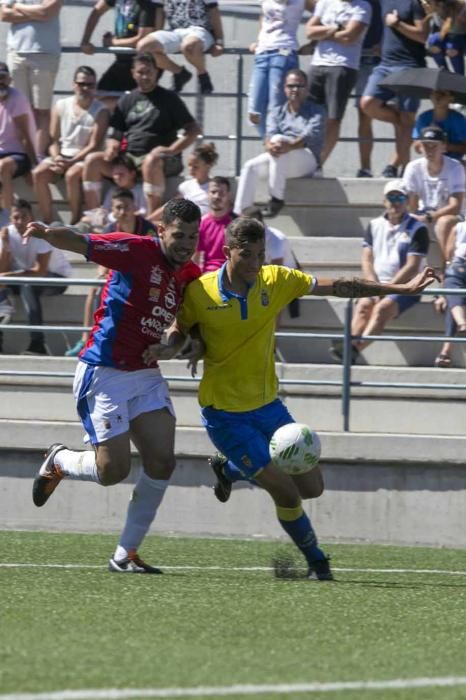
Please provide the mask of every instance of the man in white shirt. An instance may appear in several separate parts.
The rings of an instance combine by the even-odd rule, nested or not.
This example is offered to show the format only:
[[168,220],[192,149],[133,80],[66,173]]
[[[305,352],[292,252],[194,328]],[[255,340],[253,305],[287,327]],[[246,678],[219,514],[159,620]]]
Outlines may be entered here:
[[433,225],[443,259],[447,260],[448,241],[453,228],[464,216],[464,194],[466,190],[466,180],[464,167],[461,163],[445,155],[447,138],[445,133],[439,126],[428,126],[421,131],[420,140],[423,157],[410,162],[406,167],[403,178],[404,185],[409,195],[409,209],[414,217],[423,223]]
[[[401,283],[409,281],[420,271],[424,265],[429,246],[429,238],[427,226],[408,213],[408,194],[401,180],[388,181],[384,189],[384,201],[385,213],[369,223],[363,243],[362,262],[362,273],[365,278],[378,282]],[[390,294],[380,298],[359,298],[355,306],[351,330],[352,336],[361,336],[380,335],[388,322],[419,302],[421,296],[407,296],[396,294]],[[356,361],[362,349],[368,346],[371,340],[352,340],[352,362]],[[343,359],[343,341],[334,341],[330,348],[330,355],[339,362]]]
[[[17,199],[12,207],[10,218],[11,224],[0,231],[0,276],[6,284],[0,291],[0,307],[6,309],[6,304],[10,303],[10,311],[8,319],[2,322],[8,322],[14,310],[14,306],[7,294],[6,287],[9,276],[20,276],[66,278],[72,276],[72,268],[62,251],[54,248],[44,241],[37,239],[29,239],[25,245],[22,236],[28,223],[33,220],[31,206],[26,200]],[[49,296],[61,294],[67,289],[66,285],[45,287],[25,284],[19,287],[14,287],[13,291],[20,294],[21,299],[26,311],[29,325],[42,325],[42,318],[41,295]],[[23,354],[34,354],[43,355],[47,354],[42,332],[35,331],[30,333],[30,344]]]
[[328,113],[327,117],[325,141],[321,157],[322,164],[326,161],[338,140],[342,121],[349,96],[356,83],[364,38],[371,20],[372,12],[371,5],[365,0],[318,0],[314,13],[306,26],[307,37],[316,44],[311,63],[309,74],[309,91],[311,99],[320,104],[325,104]]

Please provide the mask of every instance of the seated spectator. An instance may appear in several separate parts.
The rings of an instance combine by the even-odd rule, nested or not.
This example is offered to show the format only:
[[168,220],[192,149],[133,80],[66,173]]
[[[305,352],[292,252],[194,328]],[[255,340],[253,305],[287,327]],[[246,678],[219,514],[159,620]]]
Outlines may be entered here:
[[59,66],[61,53],[60,34],[60,15],[63,5],[63,0],[31,0],[20,2],[13,0],[7,0],[0,5],[0,20],[10,23],[7,38],[7,60],[15,88],[21,92],[32,106],[36,126],[34,144],[34,148],[39,158],[45,157],[49,141],[51,109],[53,100],[54,85]]
[[225,229],[232,220],[230,182],[226,177],[216,176],[210,180],[208,188],[208,196],[209,212],[202,217],[199,229],[199,237],[197,249],[193,258],[203,272],[209,272],[220,268],[226,260],[224,251],[225,241]]
[[138,51],[148,51],[154,54],[156,63],[159,69],[170,71],[173,75],[173,90],[180,93],[184,86],[192,78],[192,73],[169,58],[167,54],[182,53],[188,62],[193,65],[197,72],[200,94],[209,94],[213,92],[213,87],[209,74],[206,69],[205,53],[209,52],[214,57],[222,55],[224,46],[222,23],[217,0],[154,0],[156,7],[162,11],[168,22],[168,30],[159,29],[144,38],[137,44]]
[[339,0],[319,0],[312,16],[306,26],[307,37],[317,45],[312,56],[309,74],[309,94],[311,99],[327,107],[327,118],[325,140],[321,156],[321,164],[325,163],[336,144],[339,138],[341,124],[350,94],[356,84],[364,38],[371,20],[372,10],[370,3],[365,0],[352,0],[346,3]]
[[415,115],[419,106],[419,99],[408,96],[398,96],[386,86],[380,84],[382,79],[387,76],[405,69],[425,66],[425,41],[428,31],[425,21],[425,12],[416,0],[397,0],[395,4],[382,4],[383,12],[384,30],[381,48],[381,61],[373,70],[366,84],[360,104],[365,114],[373,120],[379,120],[393,125],[395,134],[395,152],[390,161],[383,170],[382,176],[392,179],[397,177],[398,170],[406,165],[410,158],[411,135],[415,120]]
[[[133,63],[133,76],[138,86],[135,90],[121,97],[110,119],[110,128],[105,151],[90,154],[86,157],[83,175],[83,186],[86,206],[89,210],[98,208],[101,201],[101,189],[102,177],[111,177],[113,160],[121,152],[121,142],[125,138],[127,142],[126,155],[133,160],[137,168],[141,171],[149,216],[160,206],[165,190],[165,178],[179,174],[183,169],[181,153],[193,143],[199,133],[199,127],[181,99],[172,92],[158,86],[158,72],[151,54],[136,54]],[[183,129],[182,136],[177,134]]]
[[[124,232],[142,236],[147,235],[157,237],[157,231],[153,223],[145,219],[137,213],[133,194],[130,190],[121,188],[114,191],[112,195],[112,206],[111,210],[113,221],[107,224],[103,233]],[[97,297],[101,290],[100,287],[90,287],[85,301],[83,322],[83,326],[92,326],[93,315],[95,310]],[[77,341],[75,345],[65,352],[65,356],[72,357],[78,356],[88,340],[89,334],[84,332],[80,340]],[[97,278],[101,279],[105,279],[108,273],[108,269],[102,266],[98,266]]]
[[71,212],[71,224],[77,223],[81,215],[81,181],[85,156],[100,149],[108,126],[109,114],[104,105],[95,98],[96,72],[88,66],[79,66],[75,72],[73,86],[74,96],[64,98],[57,101],[52,110],[51,123],[51,143],[49,149],[50,157],[43,160],[33,171],[34,190],[37,196],[41,217],[46,224],[53,220],[53,205],[49,185],[60,177],[65,177],[67,199]]
[[11,78],[8,67],[5,62],[0,62],[0,180],[2,187],[2,193],[3,207],[9,211],[12,205],[14,193],[13,188],[13,179],[29,173],[36,160],[36,155],[34,145],[34,118],[30,104],[24,94],[15,88],[11,87]]
[[465,170],[461,163],[445,155],[446,145],[446,135],[438,126],[428,126],[421,131],[420,140],[423,157],[410,162],[406,167],[403,179],[404,185],[409,194],[409,208],[413,216],[425,224],[432,224],[444,261],[448,259],[447,254],[448,239],[452,229],[464,213],[465,174]]
[[[289,241],[286,234],[275,228],[265,225],[265,264],[280,265],[292,268],[299,268],[299,265],[290,246]],[[242,211],[242,216],[249,218],[253,218],[258,220],[264,224],[261,208],[255,206],[251,206]]]
[[114,221],[112,211],[112,197],[114,192],[121,189],[127,189],[131,191],[133,195],[135,209],[136,213],[145,216],[146,212],[146,203],[142,185],[137,179],[137,168],[134,162],[124,154],[122,154],[114,159],[111,164],[111,178],[112,184],[106,192],[101,205],[97,208],[92,210],[86,210],[80,222],[88,225],[93,232],[97,229],[102,230],[108,224]]
[[[445,336],[450,337],[466,337],[466,222],[460,222],[453,229],[449,240],[448,259],[452,262],[448,262],[445,271],[442,286],[447,289],[458,289],[458,294],[438,297],[434,299],[434,306],[437,311],[445,313]],[[451,353],[453,342],[445,341],[439,354],[435,360],[435,366],[445,368],[452,367]]]
[[250,122],[255,125],[261,137],[265,138],[266,128],[266,119],[268,111],[283,104],[286,99],[283,87],[285,77],[288,71],[299,68],[297,33],[304,10],[312,11],[316,0],[287,0],[283,3],[278,0],[261,0],[261,12],[259,22],[259,30],[257,41],[250,45],[250,50],[254,55],[254,64],[248,92],[249,97],[248,114]]
[[[193,202],[199,206],[202,215],[207,214],[209,210],[208,195],[208,190],[210,179],[210,172],[212,168],[217,162],[218,158],[218,154],[214,143],[203,143],[196,147],[190,154],[187,159],[187,165],[188,173],[190,177],[179,184],[175,197],[179,197],[187,199]],[[152,215],[151,220],[156,223],[161,219],[163,210],[163,205]]]
[[427,50],[438,66],[443,68],[448,69],[446,58],[448,57],[454,72],[464,76],[464,56],[466,45],[466,8],[464,0],[432,0],[428,4],[432,10],[430,25],[430,30],[426,44]]
[[[11,209],[10,225],[2,229],[0,233],[1,255],[1,268],[0,275],[6,287],[9,276],[45,277],[66,279],[72,275],[72,269],[70,264],[62,251],[49,245],[46,241],[31,238],[25,243],[22,236],[28,224],[33,221],[31,206],[26,200],[18,199],[14,203]],[[66,291],[67,286],[41,286],[24,284],[19,287],[12,287],[14,294],[19,294],[25,309],[29,325],[42,325],[42,314],[41,297],[62,294]],[[47,354],[43,333],[38,331],[32,331],[30,335],[30,344],[23,354],[36,354],[43,355]]]
[[[95,53],[95,47],[91,42],[92,35],[101,16],[113,7],[115,11],[114,33],[106,32],[103,36],[103,44],[107,47],[129,48],[136,49],[138,42],[149,33],[153,31],[156,24],[156,11],[154,3],[150,0],[98,0],[88,16],[81,41],[81,51],[86,54],[91,55]],[[110,104],[110,97],[119,96],[121,92],[130,91],[136,88],[136,83],[132,75],[132,56],[125,53],[116,53],[114,62],[110,66],[101,76],[97,85],[100,95]],[[111,102],[112,110],[115,105],[114,98]]]
[[449,105],[454,101],[454,97],[453,93],[442,91],[433,91],[430,98],[434,108],[425,111],[418,115],[412,134],[414,141],[414,148],[417,153],[422,153],[422,146],[419,140],[421,132],[425,127],[436,125],[446,133],[446,155],[451,158],[462,160],[466,150],[466,117],[455,109],[450,109]]
[[[362,261],[362,276],[370,280],[382,282],[399,283],[407,282],[419,272],[424,265],[429,246],[429,236],[427,226],[408,213],[408,194],[401,180],[387,182],[384,191],[384,200],[385,214],[370,221],[363,244]],[[420,296],[405,296],[391,294],[381,298],[360,298],[355,305],[351,330],[352,336],[361,336],[380,335],[389,321],[395,318],[420,301]],[[352,340],[352,362],[356,362],[361,350],[368,346],[371,340]],[[334,341],[330,347],[330,355],[339,362],[343,360],[343,341]]]
[[267,119],[266,137],[264,153],[246,162],[242,167],[233,211],[238,215],[254,202],[257,178],[264,175],[268,177],[270,200],[262,214],[269,217],[277,215],[284,205],[286,179],[294,177],[312,176],[319,167],[324,134],[325,109],[307,98],[307,81],[305,72],[294,69],[286,75],[285,84],[286,103],[269,112]]

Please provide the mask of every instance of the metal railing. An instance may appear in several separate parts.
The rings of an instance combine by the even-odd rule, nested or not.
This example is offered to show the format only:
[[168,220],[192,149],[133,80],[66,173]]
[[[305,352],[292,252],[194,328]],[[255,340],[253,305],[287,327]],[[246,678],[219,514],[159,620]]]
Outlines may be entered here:
[[[368,340],[376,342],[398,341],[409,342],[449,342],[461,344],[466,342],[466,338],[438,336],[385,334],[366,336],[362,335],[352,336],[351,331],[353,300],[346,302],[343,333],[290,332],[284,331],[276,331],[276,338],[285,338],[323,340],[343,340],[342,380],[317,379],[313,380],[301,379],[279,379],[280,386],[325,386],[342,388],[341,405],[343,431],[350,432],[350,416],[352,388],[376,388],[462,391],[466,390],[466,384],[459,384],[416,382],[392,382],[388,385],[383,382],[358,380],[352,380],[351,346],[353,340]],[[7,285],[18,286],[24,284],[46,286],[72,286],[103,286],[106,280],[96,279],[32,277],[19,277],[7,277]],[[24,324],[9,324],[0,326],[2,332],[10,332],[17,331],[24,332],[39,331],[53,333],[84,332],[92,329],[85,326],[60,326],[50,325],[32,326]],[[54,372],[35,370],[12,370],[0,370],[0,376],[59,378],[73,378],[74,372]],[[187,375],[164,375],[168,382],[196,383],[200,380]],[[446,296],[458,294],[458,289],[436,289],[423,290],[423,295],[432,296],[439,295]]]

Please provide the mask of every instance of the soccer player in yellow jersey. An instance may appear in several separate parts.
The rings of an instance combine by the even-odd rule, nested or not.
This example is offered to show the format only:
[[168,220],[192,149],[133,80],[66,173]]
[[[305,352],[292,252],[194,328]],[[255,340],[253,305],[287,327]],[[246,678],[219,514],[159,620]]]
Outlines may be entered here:
[[[226,262],[219,270],[204,275],[188,285],[180,312],[175,323],[166,334],[164,345],[151,346],[144,356],[148,365],[155,359],[168,359],[178,352],[191,329],[195,326],[203,342],[204,371],[199,391],[202,419],[211,440],[222,455],[211,462],[218,480],[215,492],[220,501],[228,501],[232,482],[241,479],[252,480],[268,492],[274,500],[280,524],[307,559],[309,579],[333,580],[328,559],[318,546],[317,539],[309,519],[302,508],[302,499],[317,497],[323,492],[323,481],[319,466],[300,476],[289,476],[270,463],[269,443],[273,434],[279,427],[295,421],[279,398],[274,356],[274,333],[277,316],[284,307],[297,297],[309,294],[322,296],[355,297],[382,296],[389,293],[418,294],[436,278],[432,268],[426,268],[408,283],[388,284],[359,279],[343,280],[319,279],[295,269],[271,265],[264,266],[265,244],[263,224],[254,219],[239,217],[227,227],[225,248]],[[190,356],[193,365],[199,357],[195,351]]]

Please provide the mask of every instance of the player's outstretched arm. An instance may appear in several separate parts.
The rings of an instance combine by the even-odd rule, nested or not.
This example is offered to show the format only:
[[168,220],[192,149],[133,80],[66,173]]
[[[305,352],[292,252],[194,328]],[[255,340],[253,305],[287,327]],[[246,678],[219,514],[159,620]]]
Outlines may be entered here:
[[384,296],[388,294],[415,295],[419,294],[427,287],[436,280],[440,282],[440,278],[432,267],[427,267],[408,282],[394,284],[378,282],[359,278],[319,279],[311,294],[319,296],[335,296],[345,298],[356,298],[376,296]]
[[28,240],[33,237],[45,240],[53,246],[57,248],[74,252],[85,255],[87,251],[87,238],[67,227],[49,227],[39,222],[32,222],[28,224],[23,237],[23,243],[27,244]]

